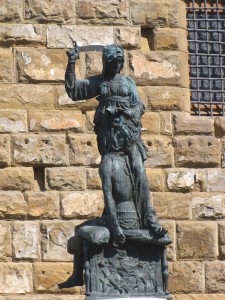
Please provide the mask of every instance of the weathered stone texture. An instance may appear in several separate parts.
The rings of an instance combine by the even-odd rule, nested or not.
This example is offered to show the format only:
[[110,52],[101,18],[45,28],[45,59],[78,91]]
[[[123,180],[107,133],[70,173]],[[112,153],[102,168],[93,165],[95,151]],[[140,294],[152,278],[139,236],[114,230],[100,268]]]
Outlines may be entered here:
[[10,165],[10,160],[11,162],[10,155],[10,137],[7,135],[0,135],[0,167],[5,167]]
[[220,219],[225,217],[225,194],[213,193],[193,193],[191,197],[191,201],[192,215],[193,219]]
[[70,153],[70,164],[73,165],[97,165],[101,162],[101,157],[98,151],[97,143],[95,135],[85,134],[71,134],[68,139],[69,143]]
[[19,218],[23,217],[27,215],[28,209],[27,204],[22,193],[17,191],[0,191],[0,218]]
[[[12,255],[11,238],[11,227],[9,222],[4,222],[0,221],[0,261],[7,261],[11,260]],[[1,263],[2,265],[2,262]]]
[[166,172],[166,179],[168,190],[172,191],[176,191],[178,192],[180,191],[185,192],[195,190],[202,190],[205,184],[205,172],[200,170],[186,169],[167,169]]
[[175,134],[184,135],[202,135],[200,134],[207,135],[213,135],[214,131],[214,121],[212,118],[201,116],[201,118],[197,118],[194,116],[192,116],[188,113],[181,112],[177,112],[173,114],[174,132]]
[[39,50],[34,49],[30,50],[25,49],[23,50],[17,50],[16,54],[18,73],[18,78],[19,82],[62,82],[64,79],[65,68],[67,60],[67,55],[66,57],[65,51],[55,49],[51,50],[43,49],[37,49]]
[[206,294],[180,294],[182,295],[177,294],[174,299],[177,300],[224,300],[225,298],[225,294],[210,294],[212,295]]
[[54,95],[52,86],[42,85],[31,85],[15,84],[17,85],[11,84],[2,84],[0,87],[0,109],[7,109],[11,108],[16,109],[43,109],[41,110],[50,109],[54,109]]
[[99,75],[102,73],[103,66],[102,61],[102,53],[100,52],[94,51],[90,51],[85,54],[86,70],[86,77],[94,76]]
[[23,191],[28,190],[32,190],[34,185],[34,176],[33,169],[28,167],[26,168],[12,167],[14,168],[8,168],[0,169],[0,190],[18,190]]
[[158,27],[179,27],[186,28],[186,24],[185,22],[186,18],[185,11],[185,4],[181,2],[183,1],[157,0],[150,1],[146,0],[131,0],[131,19],[133,24],[137,24],[142,26],[151,28]]
[[84,112],[91,110],[96,109],[96,108],[98,104],[97,100],[94,98],[87,101],[86,100],[76,101],[71,100],[67,95],[64,86],[58,86],[55,88],[56,100],[56,105],[57,109],[67,109],[71,110],[71,108],[76,111],[77,110]]
[[143,116],[141,120],[142,122],[142,133],[155,134],[159,134],[160,132],[160,118],[159,113],[153,112],[146,112]]
[[207,192],[225,192],[225,170],[221,169],[210,169],[208,170],[207,171],[207,176],[206,174],[207,180],[207,184],[206,188]]
[[105,24],[109,25],[113,24],[116,25],[129,25],[129,0],[122,0],[104,1],[98,0],[94,1],[88,0],[76,0],[76,4],[77,22],[79,24],[91,24],[98,25]]
[[6,109],[0,111],[0,133],[20,133],[27,132],[27,112],[24,110],[14,110]]
[[170,264],[169,285],[169,289],[171,293],[203,293],[204,289],[204,275],[203,266],[201,262],[182,261],[177,261],[175,262]]
[[46,29],[42,25],[22,24],[5,24],[0,26],[0,45],[23,44],[31,43],[32,44],[43,44],[43,46],[46,42],[46,35],[45,33]]
[[173,166],[173,149],[171,143],[171,139],[158,136],[143,136],[143,140],[147,148],[147,157],[146,164],[145,162],[146,167],[169,167]]
[[10,262],[6,263],[1,263],[0,266],[0,293],[10,294],[19,294],[32,293],[33,291],[33,285],[32,264],[30,263],[13,263]]
[[157,212],[157,216],[161,218],[168,219],[177,219],[179,220],[190,219],[190,194],[174,193],[165,193],[160,192],[162,193],[153,193],[153,205]]
[[182,221],[184,222],[179,221],[177,224],[177,249],[179,259],[186,259],[195,260],[193,259],[202,260],[211,260],[216,259],[217,255],[217,244],[216,246],[217,235],[216,224],[212,222],[204,222]]
[[137,27],[121,27],[115,28],[114,32],[115,38],[115,42],[125,48],[131,49],[140,48],[141,44],[141,29],[138,25]]
[[129,54],[129,60],[130,74],[135,80],[138,85],[157,85],[161,86],[172,85],[184,87],[187,87],[188,70],[187,65],[185,71],[185,57],[181,53],[173,51],[154,51],[150,52],[131,51]]
[[75,11],[74,0],[54,0],[50,1],[40,0],[26,0],[25,3],[25,19],[28,20],[36,22],[37,21],[41,23],[49,23],[53,22],[60,23],[74,23],[74,17]]
[[[34,264],[34,288],[36,292],[55,292],[74,293],[79,294],[80,292],[80,287],[59,290],[58,285],[58,283],[64,282],[72,273],[73,268],[73,264],[71,263],[66,263],[58,262],[54,263],[38,262]],[[65,295],[64,297],[61,299],[65,299]]]
[[160,117],[160,128],[161,134],[166,135],[172,135],[173,131],[172,119],[172,115],[171,112],[167,112],[163,111],[159,113]]
[[14,82],[15,78],[14,74],[13,59],[13,55],[12,48],[7,48],[9,49],[0,49],[0,82]]
[[225,263],[224,261],[220,261],[216,262],[206,262],[205,265],[205,277],[206,293],[225,293]]
[[216,118],[215,119],[215,131],[217,136],[220,137],[224,137],[225,135],[225,118],[223,117],[218,118],[220,117]]
[[66,144],[66,139],[65,135],[54,135],[56,134],[46,135],[25,134],[21,135],[12,135],[12,161],[13,165],[30,165],[36,166],[67,165],[69,160],[68,147]]
[[98,168],[89,168],[85,171],[87,171],[87,188],[90,189],[102,189],[102,183],[100,177]]
[[65,111],[38,111],[36,112],[30,112],[29,115],[29,126],[30,130],[34,132],[47,131],[51,131],[70,130],[76,132],[81,132],[85,131],[86,126],[85,121],[85,117],[81,112]]
[[0,22],[19,22],[22,20],[23,16],[23,0],[3,0],[1,1],[0,14]]
[[186,88],[173,87],[167,86],[163,86],[163,88],[158,86],[152,86],[150,87],[146,87],[144,88],[146,95],[147,106],[149,110],[154,111],[161,111],[159,110],[168,111],[175,110],[182,111],[186,111],[186,112],[190,111],[190,101],[189,90]]
[[61,193],[62,216],[63,217],[67,219],[79,218],[79,219],[100,217],[102,215],[104,206],[103,195],[102,191],[97,192],[97,191],[93,192],[67,192]]
[[172,239],[172,243],[171,244],[167,246],[167,257],[168,261],[175,261],[176,257],[176,228],[175,221],[169,220],[160,220],[160,224],[169,231],[168,232],[168,233],[171,239]]
[[32,218],[39,218],[46,219],[46,218],[50,219],[59,218],[60,211],[59,202],[59,197],[58,192],[52,191],[46,191],[44,192],[26,192],[25,195],[27,201],[28,209],[28,216]]
[[40,258],[40,251],[39,238],[40,240],[39,233],[39,224],[36,222],[25,222],[20,221],[18,222],[14,222],[13,225],[13,247],[14,257],[17,259],[33,259],[35,260]]
[[219,251],[220,259],[225,259],[225,222],[223,221],[222,221],[218,223],[219,243]]
[[93,27],[87,26],[89,27],[83,26],[68,26],[50,25],[48,27],[47,48],[69,48],[73,47],[72,40],[75,40],[78,44],[78,46],[94,45],[98,44],[99,45],[106,45],[114,43],[113,34],[113,27]]
[[150,190],[153,192],[159,192],[164,191],[165,183],[165,174],[163,170],[161,169],[150,168],[146,168],[146,174],[148,179]]
[[85,168],[81,167],[62,167],[60,168],[46,168],[46,188],[48,189],[69,191],[72,190],[85,190],[86,188],[86,173]]
[[182,29],[166,28],[155,28],[153,32],[153,40],[154,38],[153,46],[154,50],[178,50],[187,52],[188,51],[187,38],[187,34],[186,30]]
[[215,167],[220,165],[221,159],[221,155],[220,144],[219,140],[214,137],[208,136],[210,137],[190,136],[186,137],[180,136],[174,138],[173,143],[175,150],[175,165],[179,167]]
[[66,221],[68,222],[58,221],[43,221],[41,225],[41,243],[42,257],[44,261],[72,261],[73,257],[67,252],[67,243],[68,239],[74,235],[74,229],[75,225],[74,222]]

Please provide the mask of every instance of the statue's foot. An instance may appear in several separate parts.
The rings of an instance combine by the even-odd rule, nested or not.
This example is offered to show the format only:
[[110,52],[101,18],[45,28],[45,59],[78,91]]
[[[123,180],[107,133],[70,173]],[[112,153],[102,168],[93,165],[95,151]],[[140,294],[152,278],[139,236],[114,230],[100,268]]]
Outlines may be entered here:
[[83,286],[84,283],[82,279],[77,279],[75,275],[71,275],[65,282],[58,284],[59,289],[66,288],[70,288],[76,286]]

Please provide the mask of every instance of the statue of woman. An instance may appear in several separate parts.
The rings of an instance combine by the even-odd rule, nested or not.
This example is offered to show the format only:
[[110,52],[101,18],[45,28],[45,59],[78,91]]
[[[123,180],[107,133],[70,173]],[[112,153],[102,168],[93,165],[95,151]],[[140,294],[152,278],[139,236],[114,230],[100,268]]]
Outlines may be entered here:
[[[98,149],[102,157],[99,170],[102,182],[105,206],[103,217],[91,224],[99,226],[106,226],[109,230],[114,240],[117,244],[124,243],[126,238],[126,231],[132,229],[136,230],[141,229],[148,229],[153,236],[164,237],[168,231],[159,224],[154,211],[150,204],[150,198],[148,182],[144,166],[144,161],[146,158],[146,150],[141,137],[141,118],[144,112],[145,108],[138,95],[135,83],[131,78],[120,74],[122,68],[124,63],[124,51],[119,45],[113,44],[104,48],[103,53],[103,70],[101,75],[82,80],[76,80],[75,67],[76,61],[79,56],[79,50],[77,46],[67,51],[68,59],[68,63],[65,76],[65,86],[68,96],[75,101],[94,98],[95,96],[99,103],[94,118],[94,129],[97,136]],[[72,276],[67,284],[71,286],[71,282],[75,280],[75,275]]]

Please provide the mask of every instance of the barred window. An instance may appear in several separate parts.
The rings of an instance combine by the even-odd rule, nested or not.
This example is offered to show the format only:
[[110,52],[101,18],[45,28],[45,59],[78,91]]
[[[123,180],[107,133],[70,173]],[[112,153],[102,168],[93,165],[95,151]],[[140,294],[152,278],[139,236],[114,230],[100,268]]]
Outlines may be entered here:
[[191,98],[192,114],[199,115],[208,115],[212,116],[219,115],[224,115],[225,105],[225,0],[186,0],[188,37],[189,47],[190,86],[191,94]]

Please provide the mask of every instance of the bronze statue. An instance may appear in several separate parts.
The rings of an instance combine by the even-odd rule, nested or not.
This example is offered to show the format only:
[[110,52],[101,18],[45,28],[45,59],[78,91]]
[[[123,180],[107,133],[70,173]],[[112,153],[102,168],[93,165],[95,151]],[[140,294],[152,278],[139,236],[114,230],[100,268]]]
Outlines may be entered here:
[[98,148],[102,158],[99,169],[103,190],[105,206],[103,216],[86,222],[76,228],[76,235],[68,241],[68,251],[75,254],[75,269],[73,274],[66,282],[59,285],[60,288],[83,284],[83,260],[82,239],[87,240],[91,243],[99,245],[112,240],[118,245],[123,244],[128,239],[159,245],[168,245],[171,241],[167,234],[167,230],[159,224],[154,210],[151,205],[148,182],[143,162],[146,158],[146,149],[141,138],[141,118],[144,112],[145,108],[138,95],[135,83],[132,78],[120,74],[124,61],[124,50],[118,45],[114,44],[103,48],[103,70],[101,75],[81,80],[76,80],[75,69],[76,61],[79,57],[79,50],[77,46],[67,51],[68,61],[65,77],[65,87],[68,95],[73,101],[95,98],[99,101],[94,118],[94,129],[97,136]]

